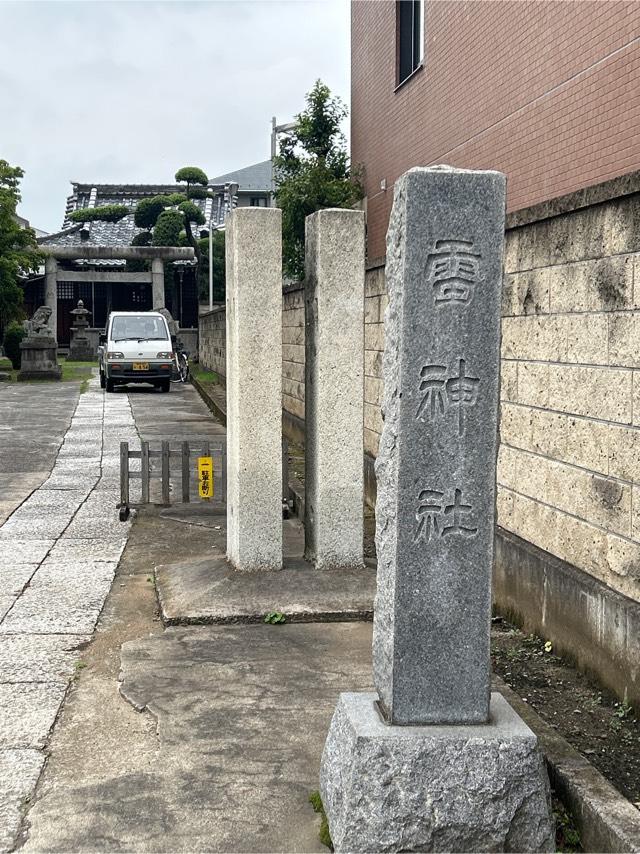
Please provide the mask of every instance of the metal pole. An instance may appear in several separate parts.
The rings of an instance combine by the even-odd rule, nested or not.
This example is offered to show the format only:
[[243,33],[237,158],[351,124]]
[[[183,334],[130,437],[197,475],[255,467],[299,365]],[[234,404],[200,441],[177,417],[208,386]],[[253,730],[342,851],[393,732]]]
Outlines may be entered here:
[[188,441],[183,441],[182,446],[182,500],[185,504],[190,502],[190,447]]
[[275,186],[275,178],[273,162],[277,151],[276,147],[277,143],[276,130],[276,117],[273,115],[271,125],[271,190],[269,203],[272,208],[274,206]]
[[162,441],[161,446],[162,481],[162,502],[165,506],[170,504],[170,446],[168,441]]
[[209,225],[209,310],[211,311],[213,307],[213,230],[213,205]]
[[150,477],[149,464],[149,442],[142,440],[141,443],[141,478],[142,482],[141,489],[141,493],[142,503],[145,504],[149,503],[149,481]]
[[121,490],[120,503],[121,507],[128,507],[129,503],[129,446],[128,442],[120,442],[120,492]]

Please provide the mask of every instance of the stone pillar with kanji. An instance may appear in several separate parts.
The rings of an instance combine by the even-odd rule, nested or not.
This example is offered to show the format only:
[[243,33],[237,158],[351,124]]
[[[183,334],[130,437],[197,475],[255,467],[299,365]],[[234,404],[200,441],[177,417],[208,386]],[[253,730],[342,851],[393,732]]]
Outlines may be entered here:
[[437,167],[412,169],[397,180],[388,235],[386,273],[389,304],[385,318],[383,430],[377,463],[376,543],[378,568],[373,640],[374,694],[341,694],[332,722],[322,760],[321,791],[335,851],[551,851],[554,845],[548,782],[537,739],[499,693],[491,693],[490,630],[500,363],[500,318],[506,177],[499,173]]

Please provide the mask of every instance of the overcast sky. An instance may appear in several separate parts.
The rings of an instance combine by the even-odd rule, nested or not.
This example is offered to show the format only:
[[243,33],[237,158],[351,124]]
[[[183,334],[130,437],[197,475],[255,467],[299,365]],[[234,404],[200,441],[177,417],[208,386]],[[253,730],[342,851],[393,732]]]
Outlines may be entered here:
[[303,108],[303,97],[318,77],[349,102],[349,10],[347,0],[209,0],[93,2],[0,2],[0,158],[25,169],[20,212],[36,227],[55,232],[60,228],[71,182],[168,182],[182,165],[199,165],[210,177],[269,158],[271,115],[284,123]]

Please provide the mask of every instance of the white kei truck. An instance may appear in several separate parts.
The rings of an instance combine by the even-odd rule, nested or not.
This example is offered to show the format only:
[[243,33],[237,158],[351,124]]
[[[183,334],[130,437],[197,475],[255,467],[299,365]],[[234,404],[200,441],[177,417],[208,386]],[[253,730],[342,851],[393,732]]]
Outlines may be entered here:
[[98,351],[99,357],[100,385],[109,393],[114,391],[115,386],[133,383],[149,383],[164,392],[169,392],[171,387],[171,379],[175,356],[171,334],[165,317],[159,311],[135,312],[113,311],[108,317],[106,333],[101,339]]

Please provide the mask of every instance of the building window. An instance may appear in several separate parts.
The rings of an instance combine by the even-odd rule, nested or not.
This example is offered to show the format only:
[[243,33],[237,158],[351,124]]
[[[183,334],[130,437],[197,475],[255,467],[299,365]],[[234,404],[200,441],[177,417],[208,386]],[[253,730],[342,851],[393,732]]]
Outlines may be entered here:
[[267,207],[267,197],[259,196],[261,197],[250,197],[250,206]]
[[423,58],[423,24],[424,0],[396,0],[397,60],[397,84],[399,85],[409,77],[421,66]]
[[57,298],[64,300],[74,300],[74,284],[72,283],[58,281],[57,284]]

